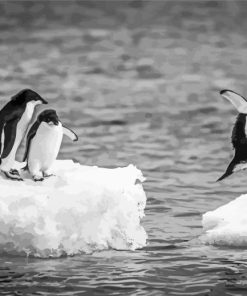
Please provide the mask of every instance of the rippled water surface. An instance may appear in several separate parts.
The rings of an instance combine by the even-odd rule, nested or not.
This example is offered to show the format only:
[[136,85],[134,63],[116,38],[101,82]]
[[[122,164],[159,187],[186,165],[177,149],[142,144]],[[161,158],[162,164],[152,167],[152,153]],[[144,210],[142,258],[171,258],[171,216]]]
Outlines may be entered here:
[[117,5],[112,2],[73,2],[69,5],[64,2],[49,4],[26,2],[1,3],[2,14],[0,18],[0,93],[2,102],[24,87],[30,87],[55,104],[63,121],[78,133],[81,140],[72,146],[68,140],[64,141],[60,154],[61,159],[72,158],[82,164],[109,167],[125,166],[132,163],[142,170],[147,180],[144,185],[147,197],[146,217],[141,221],[149,237],[146,248],[132,252],[110,250],[92,254],[49,260],[26,258],[0,257],[0,295],[245,295],[247,288],[247,253],[245,249],[228,249],[203,245],[198,238],[202,233],[201,221],[202,214],[228,202],[246,191],[246,173],[240,173],[219,184],[214,182],[223,172],[231,156],[230,133],[236,114],[232,106],[218,95],[218,91],[223,88],[230,88],[247,95],[246,59],[247,55],[246,21],[242,16],[242,11],[247,8],[244,2],[238,4],[219,2],[166,2],[118,1]]

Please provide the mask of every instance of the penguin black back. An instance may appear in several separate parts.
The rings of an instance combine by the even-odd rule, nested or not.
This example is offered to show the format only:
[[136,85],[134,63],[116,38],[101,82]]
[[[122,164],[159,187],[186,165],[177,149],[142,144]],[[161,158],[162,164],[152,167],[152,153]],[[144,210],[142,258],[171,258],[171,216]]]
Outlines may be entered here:
[[247,168],[247,138],[246,134],[247,130],[246,123],[246,118],[247,114],[239,113],[236,120],[232,133],[232,143],[233,147],[235,150],[235,154],[232,160],[226,170],[226,172],[216,181],[220,181],[232,174],[233,172],[241,170]]

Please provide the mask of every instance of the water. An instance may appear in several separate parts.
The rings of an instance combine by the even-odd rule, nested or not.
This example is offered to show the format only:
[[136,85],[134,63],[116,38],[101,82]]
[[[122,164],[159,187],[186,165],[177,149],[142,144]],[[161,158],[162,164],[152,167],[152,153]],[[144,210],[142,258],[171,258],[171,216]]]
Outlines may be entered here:
[[63,122],[78,133],[80,141],[71,145],[69,140],[64,141],[59,157],[63,159],[71,158],[83,164],[107,167],[123,166],[133,163],[142,170],[147,179],[144,186],[148,199],[145,218],[142,223],[149,236],[148,244],[145,248],[133,252],[108,250],[91,254],[51,260],[17,257],[0,257],[0,290],[3,295],[209,295],[245,295],[247,288],[247,254],[245,249],[229,249],[203,245],[198,238],[202,234],[201,219],[202,214],[228,202],[246,191],[244,171],[220,183],[214,183],[226,167],[233,153],[230,143],[230,132],[237,113],[232,106],[217,94],[220,89],[229,88],[246,95],[246,21],[243,17],[245,2],[168,2],[120,1],[116,2],[73,2],[69,5],[64,2],[43,3],[23,2],[1,2],[1,10],[0,58],[1,100],[5,101],[23,87],[30,87],[55,104]]

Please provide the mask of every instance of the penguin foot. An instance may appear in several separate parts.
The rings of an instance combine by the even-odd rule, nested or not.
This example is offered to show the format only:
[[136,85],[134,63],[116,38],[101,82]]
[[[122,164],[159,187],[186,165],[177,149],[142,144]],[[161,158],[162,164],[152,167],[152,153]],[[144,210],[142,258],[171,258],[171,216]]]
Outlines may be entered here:
[[44,179],[44,178],[40,176],[35,175],[34,174],[33,179],[35,182],[39,181],[43,181]]
[[44,172],[43,173],[43,177],[46,178],[53,176],[55,176],[55,175],[50,173]]
[[9,171],[3,171],[3,172],[7,178],[18,181],[23,181],[23,179],[21,178],[19,173],[18,170],[14,169],[10,169]]

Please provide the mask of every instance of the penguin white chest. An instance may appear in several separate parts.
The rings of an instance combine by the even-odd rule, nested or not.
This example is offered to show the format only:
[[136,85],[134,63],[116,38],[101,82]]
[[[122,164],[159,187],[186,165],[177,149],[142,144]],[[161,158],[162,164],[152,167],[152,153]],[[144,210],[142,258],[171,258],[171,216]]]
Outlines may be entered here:
[[61,145],[63,134],[62,126],[60,122],[57,126],[55,125],[50,125],[44,122],[42,122],[39,127],[34,137],[31,142],[30,149],[28,155],[28,164],[30,172],[37,170],[44,171],[49,169],[55,160],[58,154]]
[[32,101],[27,103],[25,110],[20,120],[17,125],[16,137],[16,141],[15,141],[17,148],[22,140],[27,130],[33,114],[35,106],[35,105],[39,104],[36,102],[32,102]]

